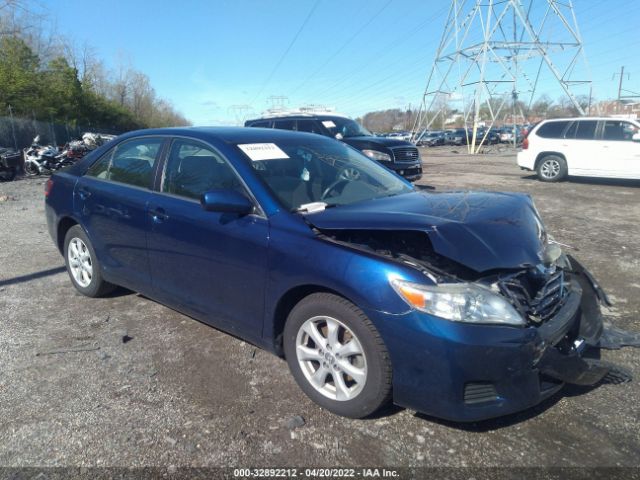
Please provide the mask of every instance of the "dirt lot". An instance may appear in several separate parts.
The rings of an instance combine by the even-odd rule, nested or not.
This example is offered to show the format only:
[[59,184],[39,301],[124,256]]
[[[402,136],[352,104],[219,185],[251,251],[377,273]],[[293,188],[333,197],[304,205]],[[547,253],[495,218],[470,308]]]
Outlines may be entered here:
[[[303,395],[294,382],[283,360],[133,293],[121,291],[109,298],[96,300],[83,297],[72,288],[61,258],[47,234],[43,210],[43,179],[29,179],[0,185],[0,466],[310,466],[638,466],[640,446],[640,350],[629,349],[604,353],[606,358],[630,369],[637,380],[623,385],[604,385],[591,389],[568,388],[539,407],[523,413],[478,424],[452,424],[393,408],[377,418],[357,421],[340,418],[320,409]],[[530,192],[556,240],[580,248],[576,255],[589,267],[616,303],[606,314],[617,326],[640,331],[640,182],[574,181],[545,185],[517,168],[510,152],[474,157],[459,156],[444,148],[425,150],[425,183],[441,189],[476,189]],[[291,419],[300,414],[305,425],[292,429]]]

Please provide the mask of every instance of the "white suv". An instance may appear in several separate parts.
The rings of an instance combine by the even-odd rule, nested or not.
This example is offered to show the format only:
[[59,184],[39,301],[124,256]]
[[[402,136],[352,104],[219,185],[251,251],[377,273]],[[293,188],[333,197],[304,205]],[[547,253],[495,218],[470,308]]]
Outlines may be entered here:
[[640,125],[639,121],[600,117],[581,117],[573,118],[546,120],[535,126],[523,142],[522,149],[517,156],[517,163],[523,169],[535,171],[540,180],[549,182],[560,181],[568,175],[579,176],[640,179]]

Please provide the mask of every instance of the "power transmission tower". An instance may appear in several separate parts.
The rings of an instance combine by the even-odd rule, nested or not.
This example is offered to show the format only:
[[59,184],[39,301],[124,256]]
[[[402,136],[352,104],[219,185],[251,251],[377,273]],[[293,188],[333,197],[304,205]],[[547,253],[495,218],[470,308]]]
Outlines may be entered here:
[[233,115],[236,125],[243,125],[247,119],[247,115],[252,111],[252,106],[245,104],[240,105],[236,104],[237,105],[231,105],[228,109],[228,113]]
[[286,96],[282,96],[272,95],[267,99],[271,106],[267,111],[271,113],[276,113],[285,111],[287,105],[290,99]]
[[499,118],[509,117],[514,126],[533,102],[534,96],[541,85],[550,90],[559,87],[579,115],[585,115],[585,109],[591,98],[591,80],[573,7],[572,0],[452,0],[447,19],[413,128],[414,138],[439,118],[446,119],[452,109],[459,112],[465,127],[472,127],[469,140],[469,153],[476,153],[488,135],[489,127],[481,139],[477,134],[479,126],[491,127]]

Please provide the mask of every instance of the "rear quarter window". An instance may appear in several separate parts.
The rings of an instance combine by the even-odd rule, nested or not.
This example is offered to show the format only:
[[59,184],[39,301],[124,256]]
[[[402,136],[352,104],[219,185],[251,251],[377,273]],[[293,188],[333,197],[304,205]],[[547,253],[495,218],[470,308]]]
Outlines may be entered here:
[[568,121],[553,121],[542,124],[536,132],[536,135],[543,138],[563,138],[565,129],[566,129],[570,122]]

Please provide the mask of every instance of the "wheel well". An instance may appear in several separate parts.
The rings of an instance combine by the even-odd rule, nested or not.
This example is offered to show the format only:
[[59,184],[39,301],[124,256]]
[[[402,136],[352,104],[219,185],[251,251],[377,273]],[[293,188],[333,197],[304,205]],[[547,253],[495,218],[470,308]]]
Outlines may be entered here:
[[562,153],[550,151],[546,151],[538,154],[534,166],[534,170],[538,169],[539,164],[544,157],[548,156],[553,155],[557,156],[561,158],[566,162],[566,158]]
[[75,220],[69,217],[65,217],[58,223],[57,236],[57,245],[60,252],[64,254],[64,241],[66,234],[70,228],[77,224]]
[[279,300],[274,313],[273,324],[273,337],[274,349],[279,356],[284,356],[283,347],[283,331],[288,316],[292,309],[304,298],[314,293],[318,293],[322,292],[329,293],[344,297],[337,292],[327,288],[316,285],[306,285],[293,288],[285,293]]

